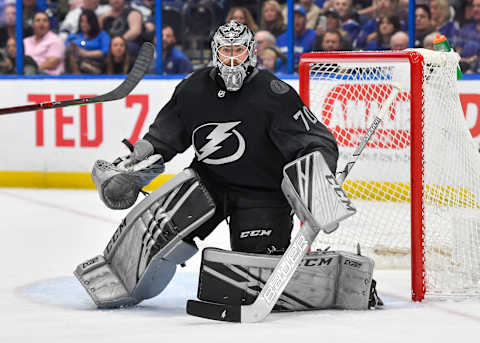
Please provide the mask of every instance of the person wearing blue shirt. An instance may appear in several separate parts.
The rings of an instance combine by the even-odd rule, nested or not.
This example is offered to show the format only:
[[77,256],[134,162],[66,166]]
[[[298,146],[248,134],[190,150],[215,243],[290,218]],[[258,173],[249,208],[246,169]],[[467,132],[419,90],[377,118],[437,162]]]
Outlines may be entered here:
[[80,16],[79,21],[79,32],[68,36],[66,41],[67,51],[67,71],[77,74],[83,73],[92,74],[100,74],[103,67],[103,62],[108,53],[110,41],[110,36],[104,31],[100,29],[97,17],[94,11],[85,8]]
[[[300,57],[303,53],[313,51],[313,46],[315,41],[316,35],[314,29],[306,29],[306,12],[302,5],[296,5],[294,9],[294,59],[295,69],[297,69]],[[287,36],[287,31],[277,38],[277,42],[276,44],[280,49],[281,52],[286,55],[288,51]]]
[[[181,51],[175,48],[176,39],[172,26],[164,26],[162,30],[162,60],[163,74],[187,74],[193,72],[193,66],[191,62],[187,56]],[[149,71],[151,73],[156,73],[156,64],[157,63],[153,62]]]
[[475,72],[479,72],[480,68],[475,67],[478,63],[478,57],[480,53],[480,0],[475,0],[472,2],[473,10],[473,23],[466,25],[460,30],[456,39],[456,43],[455,50],[460,54],[461,58],[460,63],[461,69],[467,73]]

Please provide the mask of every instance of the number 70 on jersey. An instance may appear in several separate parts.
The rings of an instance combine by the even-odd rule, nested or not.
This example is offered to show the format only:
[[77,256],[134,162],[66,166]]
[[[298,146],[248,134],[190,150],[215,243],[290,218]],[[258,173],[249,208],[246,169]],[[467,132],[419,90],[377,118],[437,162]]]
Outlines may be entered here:
[[307,131],[310,131],[310,127],[309,122],[313,124],[315,124],[318,120],[315,116],[310,110],[307,106],[304,106],[294,114],[293,117],[295,120],[299,120],[300,117]]

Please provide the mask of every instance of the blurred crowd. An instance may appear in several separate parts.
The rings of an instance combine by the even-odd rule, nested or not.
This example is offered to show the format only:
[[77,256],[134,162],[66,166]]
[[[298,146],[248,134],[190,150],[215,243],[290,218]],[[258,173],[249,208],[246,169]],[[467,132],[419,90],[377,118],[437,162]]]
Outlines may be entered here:
[[[122,74],[129,73],[142,42],[156,42],[155,27],[155,0],[23,0],[23,28],[24,74]],[[207,65],[211,58],[210,43],[213,33],[219,25],[234,19],[250,27],[254,32],[258,47],[258,67],[278,73],[285,73],[287,69],[287,10],[286,1],[268,0],[162,0],[162,74],[185,74]],[[313,51],[375,50],[402,50],[409,47],[408,25],[409,0],[295,0],[293,17],[294,23],[294,64],[296,69],[302,53]],[[447,37],[451,46],[461,55],[461,68],[464,73],[480,73],[480,0],[415,0],[415,36],[414,47],[433,49],[433,39],[440,33]],[[16,0],[0,0],[0,74],[16,74]],[[155,60],[148,73],[157,73]]]

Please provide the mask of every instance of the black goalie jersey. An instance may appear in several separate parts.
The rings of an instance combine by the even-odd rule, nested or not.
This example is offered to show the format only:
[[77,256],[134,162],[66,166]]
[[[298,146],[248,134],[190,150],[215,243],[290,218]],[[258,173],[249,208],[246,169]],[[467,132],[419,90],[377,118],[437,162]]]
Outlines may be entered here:
[[276,199],[282,203],[286,203],[280,188],[283,168],[285,164],[312,151],[321,151],[331,170],[335,172],[338,155],[338,149],[333,135],[310,111],[303,103],[295,90],[269,72],[255,69],[246,80],[242,88],[236,92],[226,91],[222,80],[213,68],[205,68],[190,75],[177,86],[171,99],[161,110],[144,138],[153,144],[157,153],[163,154],[165,161],[169,161],[173,156],[184,151],[193,144],[196,156],[191,166],[197,170],[202,178],[206,178],[212,186],[230,191],[235,190],[248,193],[252,199]]

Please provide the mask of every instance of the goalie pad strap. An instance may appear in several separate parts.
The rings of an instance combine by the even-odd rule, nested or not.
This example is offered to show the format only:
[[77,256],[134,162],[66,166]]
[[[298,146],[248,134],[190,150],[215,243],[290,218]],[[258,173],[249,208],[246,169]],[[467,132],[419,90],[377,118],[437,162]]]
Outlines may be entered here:
[[[342,251],[308,252],[274,307],[274,311],[291,311],[335,308],[340,309],[363,310],[368,309],[374,261],[367,257]],[[208,248],[203,250],[198,289],[198,298],[203,301],[234,305],[248,305],[253,303],[273,271],[282,256],[277,256],[231,252],[213,248]]]
[[[194,245],[184,242],[183,239],[211,217],[216,209],[213,201],[193,170],[187,169],[179,174],[152,193],[130,211],[117,229],[104,251],[103,259],[99,257],[88,261],[79,266],[74,273],[99,307],[122,306],[127,306],[157,295],[164,289],[175,273],[176,265],[183,263],[196,253],[197,249]],[[100,284],[103,290],[94,294],[88,288],[94,279],[97,284],[96,290]]]

